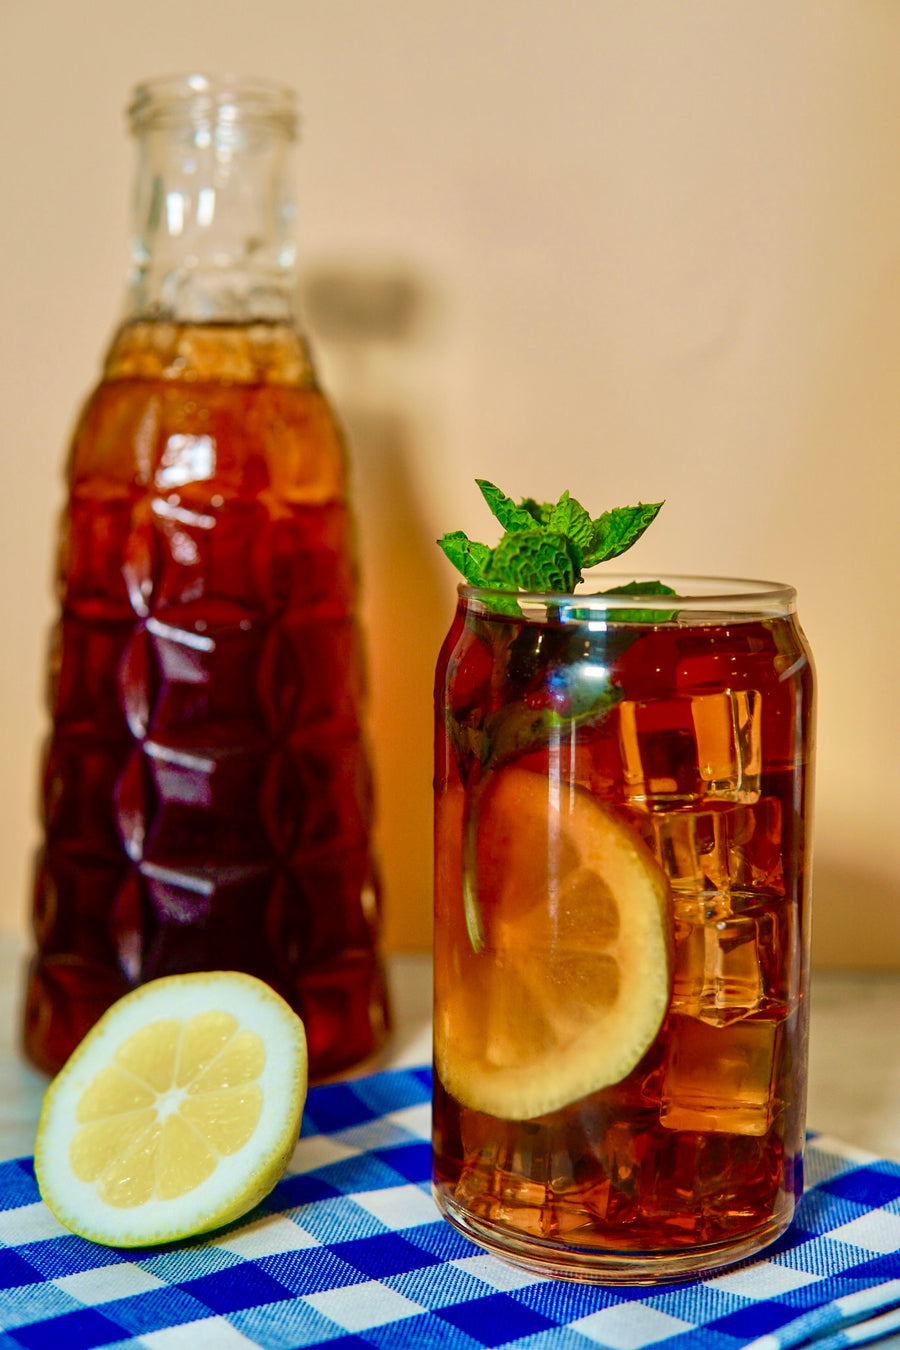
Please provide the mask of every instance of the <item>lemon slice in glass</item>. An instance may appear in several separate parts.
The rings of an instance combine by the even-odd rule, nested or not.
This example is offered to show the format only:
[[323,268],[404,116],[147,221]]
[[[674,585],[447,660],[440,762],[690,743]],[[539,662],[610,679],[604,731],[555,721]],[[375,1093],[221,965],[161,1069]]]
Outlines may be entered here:
[[670,998],[671,909],[667,879],[650,852],[631,827],[582,787],[513,766],[496,772],[468,808],[476,817],[465,820],[463,790],[450,790],[439,804],[435,831],[439,844],[436,874],[435,1065],[444,1087],[464,1106],[506,1119],[526,1119],[549,1113],[626,1077],[645,1054],[660,1029]]
[[145,984],[114,1003],[86,1036],[46,1091],[36,1137],[35,1168],[41,1195],[60,1223],[81,1236],[109,1245],[133,1247],[172,1241],[221,1226],[245,1214],[267,1194],[283,1174],[297,1140],[307,1088],[307,1050],[303,1022],[269,986],[251,976],[235,972],[206,972],[162,978]]

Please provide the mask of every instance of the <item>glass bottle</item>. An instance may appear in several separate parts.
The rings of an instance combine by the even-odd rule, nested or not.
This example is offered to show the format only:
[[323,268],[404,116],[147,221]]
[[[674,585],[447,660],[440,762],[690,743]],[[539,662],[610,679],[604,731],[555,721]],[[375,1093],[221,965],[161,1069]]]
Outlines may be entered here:
[[314,373],[295,309],[292,181],[288,170],[297,121],[292,91],[267,82],[191,77],[139,85],[129,112],[139,151],[133,266],[125,320],[112,340],[101,379],[80,416],[70,450],[58,564],[59,611],[49,664],[50,733],[44,753],[42,787],[43,842],[37,858],[33,910],[35,949],[28,976],[24,1039],[31,1060],[54,1073],[107,1006],[131,987],[159,975],[214,968],[242,969],[268,981],[296,1008],[306,1023],[313,1077],[329,1075],[373,1052],[387,1031],[388,1011],[379,943],[379,891],[371,844],[372,786],[364,721],[364,672],[356,605],[355,545],[342,437]]

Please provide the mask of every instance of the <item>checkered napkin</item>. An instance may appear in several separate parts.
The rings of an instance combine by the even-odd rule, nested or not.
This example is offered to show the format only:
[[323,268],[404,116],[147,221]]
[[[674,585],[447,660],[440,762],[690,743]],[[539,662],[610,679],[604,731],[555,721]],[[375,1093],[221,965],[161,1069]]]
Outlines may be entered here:
[[665,1287],[594,1287],[536,1277],[481,1253],[438,1216],[429,1192],[429,1071],[392,1071],[311,1091],[291,1171],[250,1218],[203,1240],[131,1252],[97,1246],[63,1231],[40,1201],[30,1158],[0,1164],[0,1350],[87,1350],[143,1347],[147,1350],[283,1350],[325,1344],[332,1350],[392,1349],[459,1350],[514,1346],[521,1350],[747,1350],[780,1350],[807,1345],[823,1350],[887,1339],[900,1346],[900,1165],[871,1158],[827,1138],[813,1140],[807,1154],[807,1188],[793,1228],[761,1258],[711,1278]]

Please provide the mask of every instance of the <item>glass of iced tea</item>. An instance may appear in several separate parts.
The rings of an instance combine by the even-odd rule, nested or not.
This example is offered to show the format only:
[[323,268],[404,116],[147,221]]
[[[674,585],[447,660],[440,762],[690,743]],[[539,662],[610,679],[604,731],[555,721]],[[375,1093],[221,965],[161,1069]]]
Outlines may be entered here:
[[464,584],[436,674],[434,1190],[443,1213],[466,1235],[497,1254],[544,1273],[598,1281],[656,1282],[688,1277],[751,1256],[788,1227],[802,1187],[807,1042],[813,669],[791,587],[773,583],[669,577],[667,594],[601,594],[625,579],[589,574],[580,594],[514,594]]

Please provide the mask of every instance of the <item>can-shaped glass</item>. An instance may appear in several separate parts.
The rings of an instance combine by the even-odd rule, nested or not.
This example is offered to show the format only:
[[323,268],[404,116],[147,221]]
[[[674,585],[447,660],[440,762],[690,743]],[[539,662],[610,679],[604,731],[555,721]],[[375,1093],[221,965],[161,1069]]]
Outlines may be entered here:
[[810,850],[814,701],[814,670],[790,585],[669,576],[664,593],[644,593],[659,583],[604,574],[587,577],[585,594],[515,594],[461,585],[457,609],[438,661],[435,686],[434,1193],[443,1214],[467,1236],[497,1254],[541,1272],[585,1280],[646,1283],[684,1278],[746,1258],[775,1240],[789,1226],[802,1186],[807,1054]]

